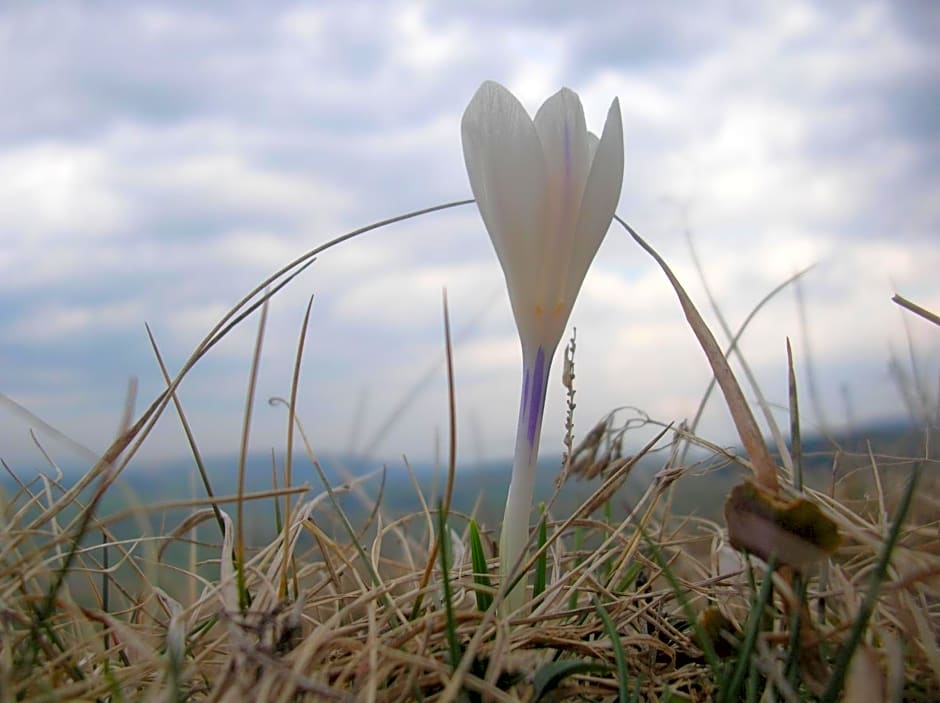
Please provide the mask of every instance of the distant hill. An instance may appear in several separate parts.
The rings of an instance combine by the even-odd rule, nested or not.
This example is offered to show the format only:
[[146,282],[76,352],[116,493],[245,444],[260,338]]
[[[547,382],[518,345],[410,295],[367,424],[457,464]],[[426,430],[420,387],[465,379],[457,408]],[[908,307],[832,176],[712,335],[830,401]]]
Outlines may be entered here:
[[[867,455],[867,443],[877,452],[909,457],[923,453],[924,435],[902,421],[875,425],[833,437],[813,436],[803,438],[803,460],[807,484],[819,488],[831,480],[833,463],[847,471],[857,455]],[[421,503],[403,462],[386,466],[384,485],[379,462],[356,457],[325,454],[319,458],[332,487],[340,486],[353,477],[376,474],[362,485],[363,497],[345,496],[341,503],[352,519],[365,520],[381,489],[384,515],[396,517],[421,511]],[[192,458],[129,466],[101,504],[98,514],[109,515],[136,505],[144,511],[164,503],[206,496]],[[674,512],[712,518],[720,517],[725,495],[744,473],[738,466],[720,466],[717,458],[694,452],[689,455],[690,470],[675,486],[671,501]],[[509,481],[511,461],[507,460],[457,468],[452,511],[468,514],[475,511],[481,523],[493,530],[498,526]],[[617,514],[625,514],[667,458],[659,453],[640,462],[612,502]],[[238,456],[206,458],[211,485],[217,496],[235,495],[238,488]],[[556,517],[569,514],[599,487],[601,479],[581,480],[572,476],[562,490],[553,512]],[[272,487],[272,460],[270,454],[256,454],[247,457],[246,493],[269,491]],[[427,504],[435,508],[445,487],[446,473],[421,462],[411,467]],[[274,502],[270,498],[250,503],[246,515],[258,538],[264,538],[274,531]],[[560,457],[548,457],[540,463],[536,489],[536,501],[546,501],[552,494],[560,466]],[[324,491],[324,486],[305,455],[295,455],[292,483],[311,487],[308,499]],[[152,528],[162,533],[187,513],[176,509],[169,514],[151,515]],[[15,482],[7,475],[0,477],[0,486],[8,496],[18,490]],[[64,481],[70,486],[79,475],[73,468]],[[330,512],[326,501],[318,514]],[[19,471],[20,480],[32,478]],[[234,505],[226,509],[234,515]]]

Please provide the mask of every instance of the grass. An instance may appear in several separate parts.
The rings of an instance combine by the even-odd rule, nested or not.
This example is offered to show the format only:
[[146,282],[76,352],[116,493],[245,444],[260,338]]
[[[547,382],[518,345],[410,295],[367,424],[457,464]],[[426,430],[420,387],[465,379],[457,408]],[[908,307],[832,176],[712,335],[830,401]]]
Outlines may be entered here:
[[[55,475],[26,478],[4,463],[16,486],[0,505],[0,701],[545,701],[909,701],[940,700],[940,548],[936,432],[923,431],[920,451],[906,456],[832,450],[832,481],[817,485],[804,477],[795,382],[791,382],[789,443],[777,446],[779,461],[768,453],[727,359],[736,344],[723,353],[661,258],[742,435],[743,456],[712,445],[686,425],[667,425],[637,453],[623,453],[628,429],[606,420],[574,443],[574,342],[566,353],[567,438],[553,497],[532,518],[529,558],[513,572],[528,583],[530,600],[507,619],[499,611],[510,584],[499,584],[494,533],[476,518],[452,509],[456,406],[452,392],[448,489],[437,509],[414,482],[421,510],[404,515],[387,512],[380,493],[365,516],[350,516],[341,497],[383,477],[365,476],[331,486],[294,410],[307,321],[302,325],[288,410],[288,447],[303,446],[308,465],[324,479],[317,492],[294,487],[295,466],[272,461],[271,490],[249,493],[244,482],[244,456],[236,495],[217,495],[202,470],[204,497],[112,512],[101,510],[158,416],[173,407],[198,467],[205,466],[175,391],[189,369],[237,324],[259,311],[252,379],[260,357],[265,311],[276,293],[319,253],[347,235],[298,259],[261,284],[218,323],[175,378],[162,367],[168,388],[74,486]],[[734,463],[755,477],[758,499],[789,506],[799,498],[839,530],[839,547],[820,553],[810,538],[766,516],[778,513],[758,506],[741,517],[770,534],[754,542],[766,559],[738,553],[720,517],[677,514],[675,497],[704,470],[686,461],[693,444],[712,453],[715,463]],[[641,495],[625,498],[624,485],[636,463],[659,450],[661,467]],[[271,539],[252,542],[247,508],[261,504],[276,530]],[[574,480],[593,481],[596,488],[575,509],[560,509]],[[253,385],[249,383],[241,447],[248,445]],[[176,521],[155,532],[151,517],[171,513]],[[140,527],[130,540],[115,528],[131,519]]]

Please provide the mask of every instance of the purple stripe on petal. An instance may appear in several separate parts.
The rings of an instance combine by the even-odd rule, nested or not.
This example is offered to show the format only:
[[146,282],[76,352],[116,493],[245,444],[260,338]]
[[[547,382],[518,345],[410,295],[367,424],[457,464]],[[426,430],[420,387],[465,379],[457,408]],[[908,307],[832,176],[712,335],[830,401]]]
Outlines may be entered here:
[[531,369],[524,369],[524,374],[522,394],[520,412],[520,414],[524,414],[526,410],[526,406],[528,405],[528,395],[530,383]]
[[566,189],[570,183],[571,177],[571,161],[570,138],[570,126],[566,120],[564,131],[564,150],[565,172],[565,179]]
[[[534,446],[538,426],[541,418],[545,396],[545,356],[544,349],[539,346],[532,375],[532,381],[531,394],[526,398],[527,408],[527,438],[530,447]],[[528,383],[528,372],[526,380]]]

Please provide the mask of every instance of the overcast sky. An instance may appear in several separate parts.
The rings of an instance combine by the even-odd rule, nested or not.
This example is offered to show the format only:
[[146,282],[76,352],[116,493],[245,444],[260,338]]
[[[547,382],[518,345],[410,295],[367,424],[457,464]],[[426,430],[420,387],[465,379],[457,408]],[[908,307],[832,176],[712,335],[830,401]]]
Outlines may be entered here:
[[[119,424],[128,378],[140,379],[139,411],[161,390],[162,381],[144,330],[147,321],[174,372],[225,311],[269,274],[310,248],[348,230],[412,210],[471,196],[460,145],[460,114],[483,79],[499,80],[532,111],[563,85],[581,94],[590,128],[599,132],[612,97],[620,97],[627,149],[620,213],[666,257],[723,340],[693,266],[683,231],[690,230],[715,296],[733,328],[770,289],[804,266],[818,264],[804,281],[805,327],[792,288],[766,306],[741,345],[771,403],[785,403],[785,337],[795,344],[807,429],[902,416],[905,410],[888,368],[893,354],[910,373],[909,334],[925,392],[936,403],[940,332],[889,302],[894,291],[940,311],[940,11],[934,1],[906,2],[748,2],[690,3],[558,2],[449,4],[386,2],[248,3],[53,2],[0,4],[0,390],[79,443],[101,452]],[[287,393],[306,298],[315,295],[299,402],[299,414],[317,450],[371,449],[378,460],[429,459],[446,426],[441,289],[447,287],[454,330],[460,458],[465,463],[510,455],[520,386],[520,353],[499,266],[475,207],[468,206],[379,230],[326,253],[274,300],[264,341],[251,447],[283,449],[286,412],[263,401]],[[655,263],[614,226],[597,256],[571,320],[578,330],[576,427],[582,432],[616,406],[635,406],[664,422],[691,417],[709,378],[708,366]],[[252,317],[195,368],[180,394],[204,453],[237,451],[257,317]],[[21,465],[41,463],[28,437],[31,421],[0,405],[0,455]],[[554,366],[542,456],[560,453],[564,404],[559,353]],[[188,450],[174,415],[168,413],[147,448],[150,457],[183,456]],[[718,442],[734,441],[720,398],[712,400],[701,431]],[[822,418],[809,404],[810,368],[818,390]],[[76,456],[63,444],[44,440],[59,460]]]

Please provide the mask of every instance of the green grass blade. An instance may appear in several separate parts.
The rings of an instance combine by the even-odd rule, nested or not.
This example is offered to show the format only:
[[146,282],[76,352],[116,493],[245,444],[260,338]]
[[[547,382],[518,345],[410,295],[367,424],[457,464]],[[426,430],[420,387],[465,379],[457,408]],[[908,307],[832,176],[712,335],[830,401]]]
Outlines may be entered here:
[[784,668],[784,676],[795,691],[799,686],[800,668],[802,616],[806,604],[807,588],[806,579],[800,574],[795,574],[793,584],[794,591],[797,596],[797,603],[792,612],[790,626],[790,635],[787,650],[787,657]]
[[636,679],[636,685],[633,694],[630,699],[629,703],[640,703],[640,697],[642,690],[642,678],[639,674]]
[[719,702],[737,700],[738,693],[750,666],[758,635],[762,627],[766,607],[770,600],[773,588],[773,575],[776,558],[772,555],[757,598],[754,603],[749,614],[745,631],[745,637],[739,649],[736,664],[728,686],[719,693]]
[[820,703],[834,703],[841,695],[849,665],[877,603],[881,586],[885,578],[891,555],[900,535],[901,527],[910,508],[915,490],[922,471],[923,463],[917,462],[914,467],[897,510],[896,516],[878,557],[875,567],[872,572],[869,587],[848,637],[837,653],[832,676],[826,689],[820,699]]
[[478,610],[485,613],[492,604],[492,583],[489,575],[486,557],[476,520],[471,519],[469,525],[469,534],[472,566],[474,582],[480,587],[475,593]]
[[611,641],[617,669],[618,687],[618,703],[629,703],[628,674],[625,651],[621,640],[614,623],[608,612],[595,597],[593,601],[594,607],[604,626],[605,632]]
[[802,445],[797,387],[791,345],[788,337],[786,345],[788,364],[788,377],[791,432],[791,455],[793,463],[793,482],[796,490],[802,492],[803,488],[803,468]]
[[639,561],[633,561],[628,567],[623,577],[616,585],[616,591],[622,593],[627,591],[635,582],[642,569],[642,563]]
[[605,672],[609,669],[606,665],[595,661],[576,661],[566,660],[546,663],[537,670],[533,677],[533,684],[534,690],[531,699],[532,703],[541,703],[548,700],[557,700],[548,697],[552,692],[556,691],[563,679],[572,675]]
[[669,567],[667,562],[660,549],[641,526],[638,526],[654,560],[668,581],[685,616],[696,637],[697,642],[702,649],[706,661],[716,680],[720,680],[721,670],[721,662],[716,652],[711,638],[707,632],[701,627],[680,583]]

